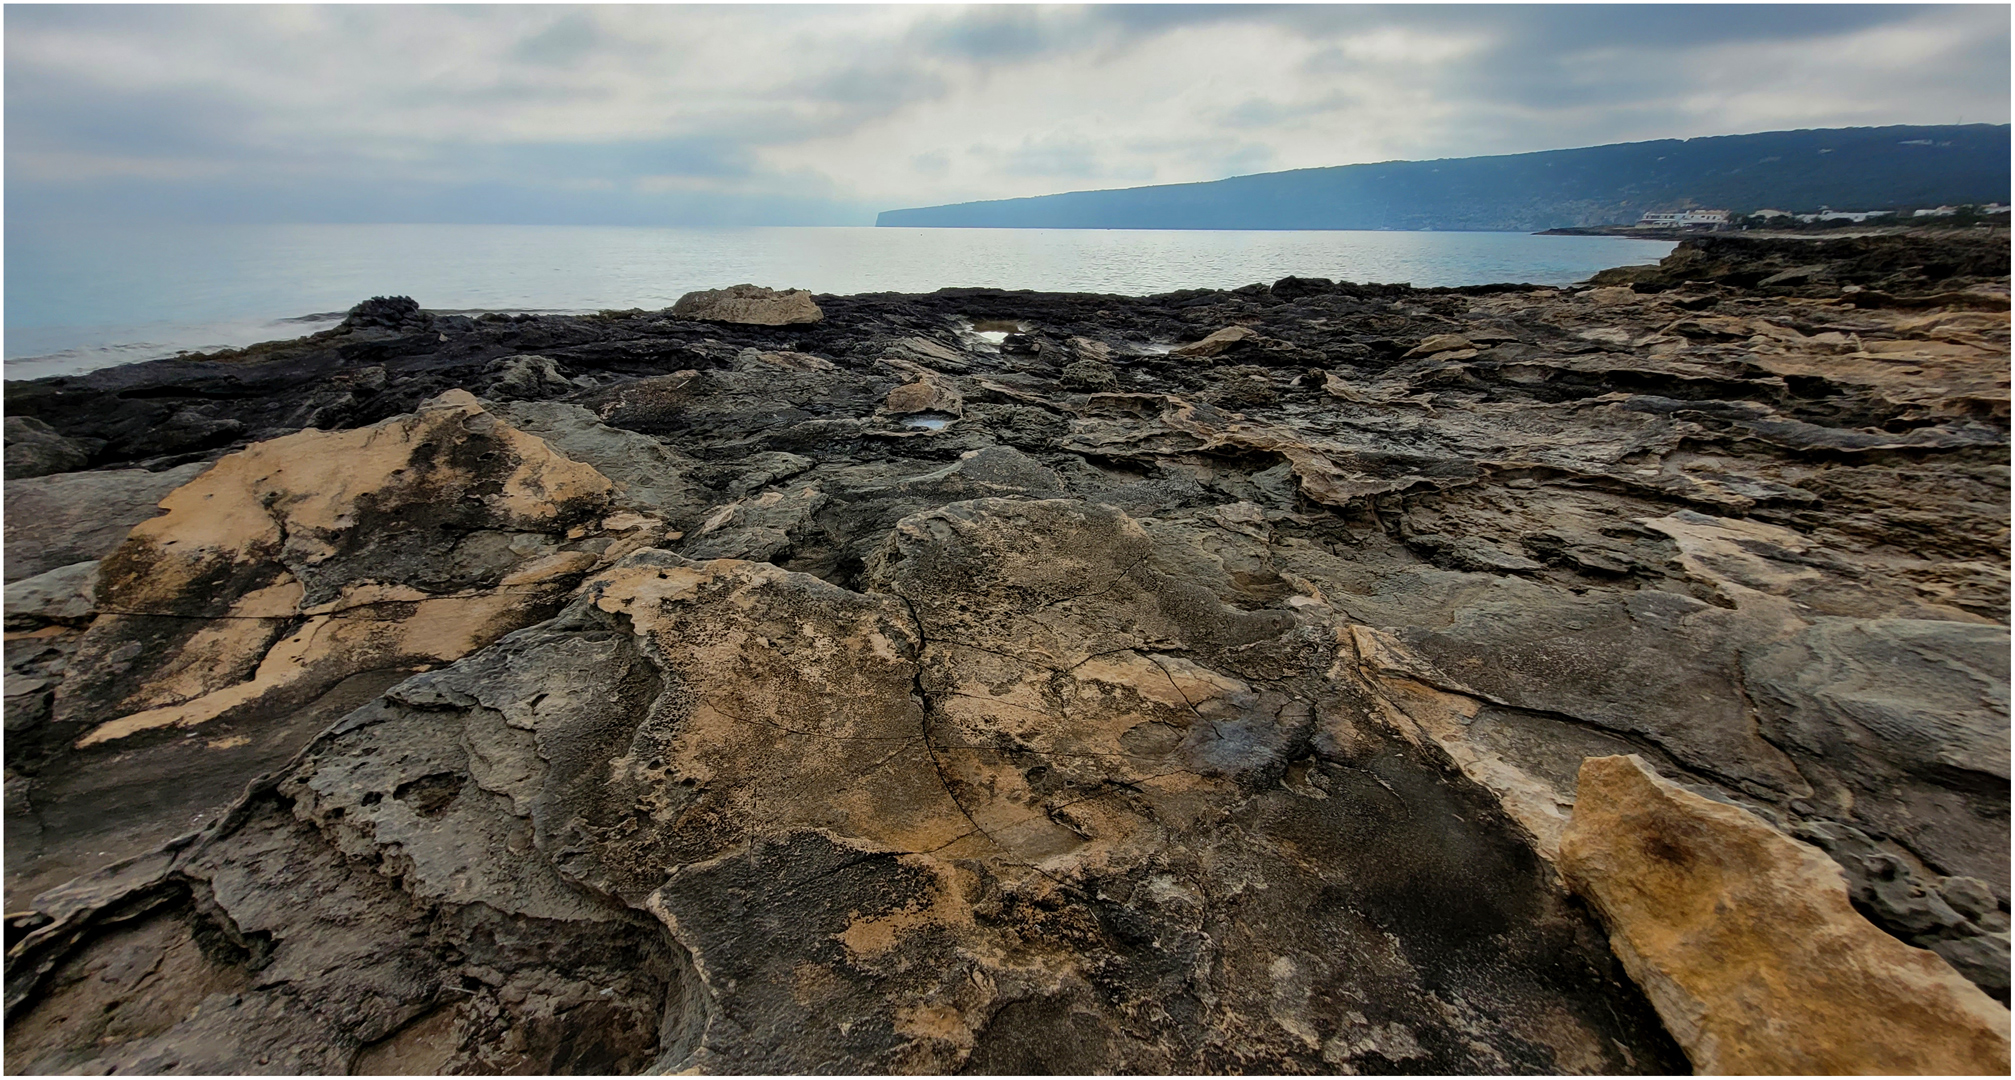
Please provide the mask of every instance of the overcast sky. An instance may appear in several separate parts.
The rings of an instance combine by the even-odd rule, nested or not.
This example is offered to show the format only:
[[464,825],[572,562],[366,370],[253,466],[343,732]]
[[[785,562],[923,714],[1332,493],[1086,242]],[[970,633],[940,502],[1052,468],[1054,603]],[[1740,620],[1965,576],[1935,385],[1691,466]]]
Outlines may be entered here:
[[436,221],[644,224],[867,224],[882,209],[1372,161],[1509,153],[1627,141],[1813,127],[2010,120],[2009,6],[1556,7],[766,6],[612,7],[7,6],[4,18],[7,224],[63,217],[280,221]]

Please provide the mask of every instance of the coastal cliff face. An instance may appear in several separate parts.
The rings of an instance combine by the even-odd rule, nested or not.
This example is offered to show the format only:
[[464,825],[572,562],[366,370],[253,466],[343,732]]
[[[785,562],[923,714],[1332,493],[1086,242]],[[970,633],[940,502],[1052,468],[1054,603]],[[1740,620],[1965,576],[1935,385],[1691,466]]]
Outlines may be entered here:
[[734,305],[582,316],[434,316],[406,300],[372,300],[314,338],[7,386],[6,1063],[11,1072],[1602,1072],[1852,1069],[1857,1038],[1879,1040],[1883,1061],[2006,1070],[2009,984],[2009,282],[2007,237],[1686,243],[1660,266],[1607,272],[1593,287],[1429,290],[1308,280],[1144,298],[956,290],[915,297],[736,293]]

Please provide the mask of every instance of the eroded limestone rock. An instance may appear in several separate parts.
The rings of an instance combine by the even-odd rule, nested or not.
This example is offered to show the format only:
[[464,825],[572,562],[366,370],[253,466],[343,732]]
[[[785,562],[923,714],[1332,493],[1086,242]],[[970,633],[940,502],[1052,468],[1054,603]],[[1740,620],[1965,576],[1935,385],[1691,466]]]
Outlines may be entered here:
[[770,326],[815,323],[823,319],[823,313],[806,290],[785,290],[781,292],[748,284],[741,284],[718,290],[708,290],[689,293],[681,297],[669,311],[675,318]]
[[70,564],[99,559],[116,549],[132,527],[159,513],[159,500],[208,469],[207,463],[192,463],[157,472],[139,468],[67,473],[17,480],[9,477],[5,486],[5,577],[10,583]]
[[1784,836],[1742,809],[1701,797],[1659,777],[1633,756],[1592,758],[1582,766],[1574,818],[1561,844],[1561,867],[1570,882],[1596,906],[1611,929],[1611,942],[1700,1073],[2005,1073],[2009,1066],[2009,1013],[1931,952],[1912,948],[1879,930],[1853,910],[1841,872],[1822,852]]
[[57,695],[56,720],[96,725],[78,740],[86,746],[157,728],[192,726],[296,687],[325,687],[359,671],[455,659],[529,620],[597,559],[595,552],[565,548],[565,531],[607,505],[609,481],[485,413],[471,396],[458,390],[411,417],[345,433],[303,432],[224,457],[199,479],[163,498],[164,516],[141,523],[99,567],[101,616],[82,639],[78,672]]
[[1199,340],[1173,349],[1171,355],[1199,358],[1218,356],[1236,345],[1262,337],[1259,332],[1247,326],[1229,326],[1213,332]]
[[[1133,298],[970,290],[823,299],[822,321],[772,326],[623,311],[584,316],[431,315],[406,298],[366,303],[337,329],[299,341],[8,386],[8,415],[37,418],[109,469],[8,482],[8,575],[100,559],[224,449],[265,462],[285,438],[386,465],[366,492],[334,464],[298,486],[243,476],[203,488],[279,539],[155,545],[177,621],[100,606],[88,635],[53,602],[10,623],[6,652],[9,1067],[493,1071],[1675,1071],[1685,1062],[1556,871],[1584,759],[1627,755],[1821,846],[1848,877],[1851,902],[1897,941],[1935,951],[1989,993],[2006,995],[2008,537],[2006,239],[1955,237],[1939,260],[1913,241],[1774,246],[1707,238],[1627,288],[1425,290],[1288,278],[1272,287]],[[76,744],[111,720],[193,707],[235,687],[266,687],[206,720]],[[162,468],[188,472],[143,498],[16,506],[37,492],[161,482]],[[520,357],[544,357],[525,401],[434,401],[450,386],[488,395]],[[1251,332],[1205,363],[1169,351],[1231,325]],[[557,472],[521,501],[500,497],[523,461]],[[564,459],[607,482],[567,511]],[[156,604],[145,574],[125,573],[117,595]]]
[[[33,805],[46,830],[40,847],[9,850],[10,890],[26,881],[46,885],[200,825],[261,771],[283,762],[314,733],[413,670],[459,658],[522,626],[551,615],[584,572],[654,538],[634,529],[590,538],[614,489],[606,478],[484,411],[472,396],[456,390],[414,414],[348,432],[305,431],[226,456],[160,501],[166,512],[141,524],[92,571],[96,617],[82,633],[61,640],[60,679],[42,725],[20,735],[56,771],[37,787]],[[184,784],[148,779],[180,769]],[[37,609],[41,617],[60,624],[64,611]]]
[[[1372,736],[1334,755],[1308,755],[1326,698],[1321,631],[1282,613],[1241,613],[1200,585],[1152,568],[1155,541],[1118,511],[1069,500],[977,500],[904,520],[860,593],[758,563],[639,551],[592,578],[564,613],[442,669],[412,677],[341,723],[187,852],[52,895],[21,967],[47,971],[9,1046],[17,1061],[81,1069],[155,1060],[201,1038],[210,1062],[314,1046],[324,1068],[402,1055],[446,1071],[494,1062],[501,1025],[530,1026],[522,1060],[551,1061],[548,1016],[571,994],[602,1006],[571,1051],[636,1068],[640,1015],[664,1015],[654,1069],[801,1071],[835,1059],[871,1071],[1211,1069],[1268,1060],[1314,1069],[1661,1071],[1676,1062],[1582,917],[1477,790],[1457,785],[1409,750]],[[98,1042],[57,1031],[52,1019],[95,1006],[74,976],[186,941],[172,904],[140,920],[153,945],[89,933],[113,893],[129,906],[182,881],[215,923],[257,939],[276,973],[322,967],[315,979],[243,980],[228,960],[205,977],[239,995],[230,1010],[194,1009],[208,983],[162,996],[150,1029]],[[372,988],[366,1010],[325,1007],[297,997],[299,982]],[[346,879],[303,892],[304,882],[254,869],[269,862]],[[510,928],[516,952],[473,943],[489,926]],[[638,944],[640,918],[661,927],[659,944]],[[555,952],[548,926],[588,945]],[[405,975],[381,989],[395,955]],[[459,976],[464,994],[429,989]]]

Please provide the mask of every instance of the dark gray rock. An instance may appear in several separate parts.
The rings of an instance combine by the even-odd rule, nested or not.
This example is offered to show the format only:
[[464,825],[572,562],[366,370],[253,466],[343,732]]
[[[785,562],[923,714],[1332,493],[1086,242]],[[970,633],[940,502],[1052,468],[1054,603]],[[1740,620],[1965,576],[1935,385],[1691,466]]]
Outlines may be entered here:
[[89,463],[89,450],[79,442],[65,438],[44,423],[30,417],[10,416],[5,419],[5,479],[10,481],[82,469]]
[[494,377],[485,390],[485,396],[501,400],[537,399],[570,392],[577,389],[552,358],[534,355],[521,355],[501,358],[487,364],[485,371]]
[[49,623],[80,624],[89,620],[96,612],[95,595],[99,562],[91,560],[57,568],[32,577],[7,583],[5,591],[5,618],[8,629],[32,630]]
[[158,500],[206,470],[207,463],[193,463],[157,472],[135,469],[63,473],[20,480],[9,478],[5,489],[5,577],[11,583],[71,564],[98,559],[115,549],[133,526],[159,513]]

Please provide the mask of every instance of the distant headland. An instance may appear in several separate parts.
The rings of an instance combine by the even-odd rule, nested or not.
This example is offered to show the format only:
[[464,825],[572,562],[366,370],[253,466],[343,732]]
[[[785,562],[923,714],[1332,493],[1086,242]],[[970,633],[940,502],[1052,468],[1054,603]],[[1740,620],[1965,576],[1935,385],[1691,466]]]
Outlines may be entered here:
[[1362,164],[1258,174],[1207,182],[1092,191],[887,211],[877,217],[878,226],[1133,229],[1324,229],[1526,231],[1633,224],[1646,212],[1714,206],[1745,214],[1772,207],[1794,211],[1846,206],[1909,210],[1952,204],[2005,203],[2010,195],[2010,125],[1971,124],[1802,130],[1630,143],[1499,156]]

